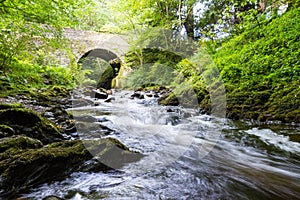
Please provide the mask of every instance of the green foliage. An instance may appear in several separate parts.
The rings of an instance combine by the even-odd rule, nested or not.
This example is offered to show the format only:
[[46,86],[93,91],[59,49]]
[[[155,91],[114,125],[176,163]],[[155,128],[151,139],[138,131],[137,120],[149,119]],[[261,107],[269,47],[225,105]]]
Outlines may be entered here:
[[17,20],[29,22],[33,22],[37,23],[48,24],[54,26],[66,26],[74,23],[73,18],[75,15],[77,10],[92,3],[92,0],[80,1],[67,0],[61,1],[57,1],[37,0],[28,1],[24,0],[2,0],[0,3],[0,14],[5,17],[11,17]]
[[169,30],[176,30],[177,32],[181,30],[183,26],[187,29],[188,35],[193,37],[194,20],[193,15],[193,5],[197,0],[142,0],[138,1],[134,0],[114,0],[110,2],[111,11],[112,10],[120,30],[138,30],[156,27],[158,27]]
[[[288,114],[296,110],[300,110],[300,104],[294,99],[299,97],[300,63],[299,61],[300,53],[299,47],[300,43],[299,39],[300,35],[300,9],[296,8],[273,20],[267,24],[254,28],[239,35],[224,43],[220,49],[214,54],[214,60],[220,71],[222,78],[225,83],[228,95],[229,108],[229,112],[236,117],[246,117],[264,120],[268,119],[270,120],[277,119],[284,121],[299,120],[299,113],[293,117],[285,118]],[[235,116],[238,112],[240,116]]]
[[25,63],[20,61],[14,63],[8,71],[4,72],[0,72],[1,96],[5,96],[10,95],[21,93],[24,91],[30,91],[37,90],[50,87],[52,85],[63,86],[69,88],[73,88],[74,84],[73,78],[70,69],[61,67],[53,66],[54,67],[49,66],[33,65],[29,63]]
[[174,53],[165,50],[153,49],[144,49],[141,51],[138,50],[133,52],[128,53],[125,58],[126,66],[134,70],[136,70],[128,76],[127,83],[127,87],[138,87],[150,85],[169,85],[173,82],[174,78],[174,72],[176,64],[182,59],[182,57]]
[[[54,1],[34,0],[29,2],[24,0],[15,0],[11,1],[5,0],[0,2],[0,12],[1,16],[0,23],[0,61],[1,85],[2,95],[17,93],[21,91],[38,89],[52,85],[71,87],[74,85],[72,76],[78,74],[79,70],[70,49],[71,45],[62,36],[62,29],[67,26],[72,27],[82,27],[86,28],[92,26],[98,29],[103,23],[95,24],[100,21],[100,14],[88,21],[86,17],[91,17],[91,10],[96,4],[91,0],[82,0],[74,2],[73,0],[59,1]],[[71,59],[70,70],[60,66],[57,54],[67,53]]]

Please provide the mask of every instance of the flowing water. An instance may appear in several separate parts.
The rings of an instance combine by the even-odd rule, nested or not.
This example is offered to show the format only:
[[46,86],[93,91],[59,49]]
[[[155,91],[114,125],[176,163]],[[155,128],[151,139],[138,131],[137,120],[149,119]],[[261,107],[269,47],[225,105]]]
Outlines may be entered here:
[[[72,174],[64,180],[42,185],[34,189],[28,194],[22,196],[31,199],[41,199],[51,194],[66,199],[154,199],[300,199],[300,143],[291,141],[289,135],[294,134],[300,134],[299,125],[290,126],[268,125],[259,126],[240,122],[233,122],[228,120],[200,114],[199,110],[176,107],[164,107],[157,105],[156,99],[151,97],[144,99],[129,99],[131,92],[122,91],[113,93],[115,100],[110,103],[105,103],[100,99],[96,106],[87,106],[74,108],[72,112],[76,114],[83,114],[92,116],[98,121],[92,123],[107,127],[105,137],[115,137],[132,150],[137,151],[145,155],[140,161],[128,164],[121,169],[95,173],[77,172]],[[103,136],[103,130],[99,130],[93,126],[83,129],[77,126],[79,136],[82,140]]]

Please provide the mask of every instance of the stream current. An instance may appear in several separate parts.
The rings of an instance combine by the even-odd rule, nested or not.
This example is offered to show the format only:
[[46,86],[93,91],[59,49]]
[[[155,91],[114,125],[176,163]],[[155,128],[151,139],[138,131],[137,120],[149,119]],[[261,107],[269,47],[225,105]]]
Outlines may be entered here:
[[[104,100],[97,100],[97,106],[89,105],[70,109],[74,115],[86,115],[93,116],[98,122],[92,122],[90,128],[84,130],[77,125],[78,134],[81,140],[96,139],[102,137],[112,137],[118,139],[131,150],[142,153],[144,157],[138,162],[126,164],[123,168],[106,172],[76,172],[62,180],[41,185],[31,190],[28,194],[24,194],[23,198],[34,199],[40,199],[52,195],[65,199],[79,200],[84,199],[220,199],[300,199],[300,143],[291,141],[289,135],[294,134],[300,134],[300,126],[264,125],[259,126],[243,122],[236,122],[229,120],[201,114],[198,110],[171,106],[164,107],[157,104],[157,99],[153,97],[147,97],[143,99],[130,99],[131,91],[115,91],[112,96],[116,99],[109,103],[105,103]],[[103,134],[103,130],[95,128],[100,125],[110,132]]]

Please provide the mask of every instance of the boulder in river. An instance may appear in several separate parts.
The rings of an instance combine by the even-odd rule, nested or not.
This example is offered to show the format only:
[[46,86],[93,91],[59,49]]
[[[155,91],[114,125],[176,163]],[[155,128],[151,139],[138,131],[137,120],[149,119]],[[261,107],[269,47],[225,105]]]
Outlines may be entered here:
[[[0,197],[12,195],[14,193],[32,186],[61,178],[75,171],[103,171],[118,168],[129,162],[133,162],[139,160],[143,155],[131,151],[117,140],[112,138],[107,138],[96,140],[88,140],[83,142],[79,140],[66,141],[53,143],[43,147],[42,144],[39,140],[30,138],[23,136],[14,137],[0,140],[0,146],[2,147],[0,150]],[[94,157],[97,158],[97,162],[92,162],[93,164],[87,165],[85,163]]]
[[97,90],[92,90],[91,92],[91,96],[92,98],[103,99],[107,99],[108,95],[107,93]]
[[144,94],[141,93],[141,92],[135,91],[137,92],[134,92],[131,96],[132,99],[136,98],[141,99],[145,99]]
[[179,101],[175,94],[171,92],[172,93],[169,93],[165,94],[158,99],[158,103],[161,105],[168,106],[177,106],[179,105]]
[[8,105],[10,104],[2,104],[0,107],[0,121],[3,127],[4,125],[11,128],[14,132],[15,135],[25,135],[32,138],[38,139],[45,144],[51,143],[57,141],[64,139],[63,135],[59,132],[56,126],[49,120],[43,117],[39,114],[34,111],[24,108],[13,105],[15,104]]

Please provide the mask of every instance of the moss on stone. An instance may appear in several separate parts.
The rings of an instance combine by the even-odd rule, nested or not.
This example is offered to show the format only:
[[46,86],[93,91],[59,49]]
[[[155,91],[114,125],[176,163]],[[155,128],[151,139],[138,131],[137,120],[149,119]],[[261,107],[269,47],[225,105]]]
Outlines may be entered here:
[[164,95],[163,96],[159,98],[158,102],[160,105],[167,106],[177,106],[179,105],[179,101],[175,94],[171,92],[171,93]]
[[9,107],[11,108],[1,109],[0,112],[0,120],[2,124],[12,127],[15,131],[15,134],[18,135],[23,134],[29,137],[39,139],[45,144],[49,143],[63,139],[62,135],[51,121],[43,117],[39,114],[31,110],[25,108],[21,108],[17,107],[18,108]]
[[300,134],[290,134],[289,137],[290,140],[295,142],[299,142],[300,144]]
[[0,139],[0,160],[3,160],[9,158],[14,155],[15,155],[24,151],[24,150],[41,148],[43,146],[42,144],[39,140],[23,136],[14,136],[12,137]]
[[14,138],[3,140],[2,151],[11,153],[9,157],[4,157],[0,162],[0,172],[2,179],[0,186],[6,193],[13,193],[30,186],[58,179],[73,172],[81,169],[85,162],[91,159],[95,156],[99,161],[93,166],[88,168],[91,170],[106,170],[122,166],[126,163],[136,161],[141,158],[141,154],[132,152],[117,140],[112,138],[108,138],[96,140],[82,141],[77,140],[60,142],[53,143],[40,148],[41,143],[37,140],[33,140],[26,137],[19,136]]
[[107,68],[104,72],[99,79],[97,84],[97,88],[111,89],[112,87],[112,81],[116,76],[116,75],[112,67],[107,67]]
[[126,146],[116,139],[112,138],[104,138],[106,139],[98,140],[94,140],[84,141],[84,144],[91,154],[97,158],[100,162],[109,168],[118,169],[120,168],[126,163],[134,162],[139,160],[142,156],[141,154],[134,152],[130,151]]
[[20,103],[14,103],[8,104],[0,103],[0,110],[8,109],[17,108],[24,108],[24,105]]
[[7,137],[14,135],[15,133],[14,129],[9,126],[0,124],[0,138]]

